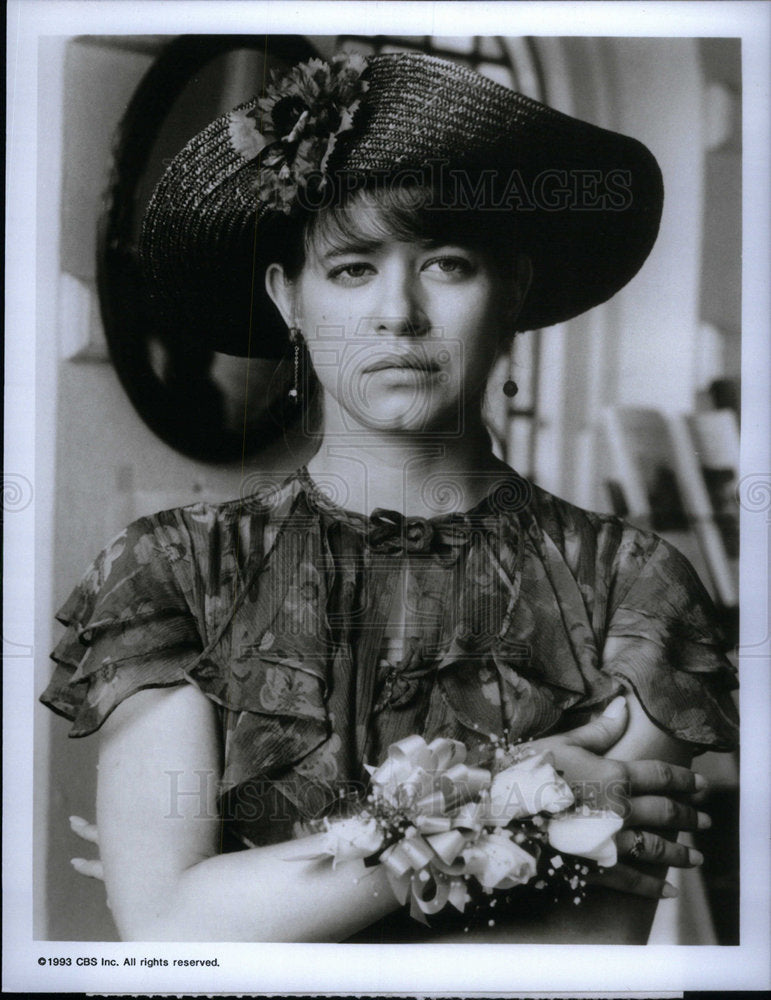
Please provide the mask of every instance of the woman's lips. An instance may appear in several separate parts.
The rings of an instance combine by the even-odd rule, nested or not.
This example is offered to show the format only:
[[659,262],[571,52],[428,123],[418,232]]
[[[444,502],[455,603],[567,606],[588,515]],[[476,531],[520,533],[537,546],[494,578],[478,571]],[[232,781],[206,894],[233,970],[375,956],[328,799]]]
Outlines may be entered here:
[[428,374],[439,371],[439,364],[428,359],[411,356],[386,356],[375,361],[363,369],[365,374],[388,370],[410,370]]

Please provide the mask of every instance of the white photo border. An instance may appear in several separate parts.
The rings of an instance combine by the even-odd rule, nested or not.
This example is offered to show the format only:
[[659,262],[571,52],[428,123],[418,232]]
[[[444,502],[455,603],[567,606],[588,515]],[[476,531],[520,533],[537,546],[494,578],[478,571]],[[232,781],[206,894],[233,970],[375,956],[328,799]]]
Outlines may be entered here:
[[[34,489],[34,502],[5,519],[5,569],[4,661],[4,989],[32,992],[215,992],[345,994],[377,993],[462,995],[551,991],[654,991],[758,989],[769,986],[769,704],[769,630],[767,558],[771,541],[771,461],[769,454],[769,228],[769,66],[771,7],[753,2],[567,3],[279,3],[221,0],[9,0],[7,11],[7,121],[6,414],[4,508],[8,489]],[[768,498],[763,511],[742,505],[741,725],[745,742],[741,773],[741,945],[734,947],[610,947],[598,959],[596,946],[405,946],[265,944],[120,944],[35,941],[32,920],[33,883],[31,845],[35,822],[31,801],[34,737],[30,720],[35,699],[29,662],[36,632],[34,609],[44,584],[29,567],[44,565],[50,540],[41,529],[52,506],[53,481],[39,474],[47,466],[53,471],[55,358],[33,350],[40,321],[34,309],[36,269],[49,264],[37,254],[47,204],[38,200],[35,171],[38,103],[38,37],[48,35],[254,32],[256,24],[266,33],[458,34],[473,21],[473,34],[741,37],[744,87],[743,212],[743,403],[742,476]],[[195,971],[170,965],[143,972],[122,967],[125,955],[217,959],[219,966]],[[77,956],[118,960],[119,965],[76,966]],[[71,966],[52,966],[41,959],[71,956]]]

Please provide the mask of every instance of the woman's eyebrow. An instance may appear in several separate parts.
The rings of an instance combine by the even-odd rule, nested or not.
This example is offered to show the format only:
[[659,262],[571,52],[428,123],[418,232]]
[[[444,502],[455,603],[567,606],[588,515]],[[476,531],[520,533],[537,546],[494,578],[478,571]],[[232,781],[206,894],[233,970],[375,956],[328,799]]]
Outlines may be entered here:
[[[371,239],[361,238],[342,244],[327,244],[327,249],[320,254],[320,260],[325,261],[331,260],[351,254],[373,254],[383,250],[386,241],[375,238]],[[461,241],[436,237],[424,237],[414,242],[424,251],[431,251],[445,247],[471,253],[475,252],[475,248]]]
[[329,260],[345,256],[349,254],[368,254],[375,253],[382,249],[384,244],[382,240],[376,239],[356,239],[344,244],[330,245],[321,255],[321,260]]

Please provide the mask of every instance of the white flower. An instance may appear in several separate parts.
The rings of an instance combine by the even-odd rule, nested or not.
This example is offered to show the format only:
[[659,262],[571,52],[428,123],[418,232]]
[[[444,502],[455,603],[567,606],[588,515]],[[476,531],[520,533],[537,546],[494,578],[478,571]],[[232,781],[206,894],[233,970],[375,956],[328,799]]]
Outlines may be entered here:
[[613,867],[617,860],[616,844],[613,838],[623,825],[623,819],[612,811],[584,811],[550,818],[547,833],[550,845],[559,851],[569,854],[594,860],[602,867]]
[[362,816],[355,816],[330,823],[324,841],[324,853],[332,855],[335,863],[349,860],[366,858],[379,850],[383,842],[383,835],[374,818],[366,818]]
[[574,803],[574,797],[568,785],[556,772],[553,766],[553,759],[550,753],[537,753],[518,762],[494,776],[489,792],[489,822],[497,826],[505,826],[513,820],[534,816],[541,812],[555,813],[564,810]]
[[464,853],[465,873],[475,875],[483,888],[492,889],[506,889],[529,881],[536,875],[536,862],[534,856],[523,849],[504,834],[496,833],[481,837],[474,846]]

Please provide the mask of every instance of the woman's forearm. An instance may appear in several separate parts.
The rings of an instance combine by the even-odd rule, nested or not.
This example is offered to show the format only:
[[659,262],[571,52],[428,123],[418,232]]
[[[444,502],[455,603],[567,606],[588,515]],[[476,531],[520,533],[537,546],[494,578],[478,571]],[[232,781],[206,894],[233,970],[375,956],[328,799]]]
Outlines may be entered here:
[[123,940],[244,941],[341,941],[396,909],[398,905],[380,865],[367,868],[358,860],[332,866],[331,858],[308,860],[305,856],[320,850],[322,834],[306,838],[207,858],[181,872],[163,898],[125,915],[119,927]]
[[320,853],[323,834],[227,854],[220,853],[221,826],[216,795],[221,765],[214,705],[191,685],[168,690],[154,689],[140,692],[120,705],[103,726],[97,790],[97,817],[105,882],[114,918],[122,938],[135,940],[340,941],[398,907],[381,868],[365,868],[361,861],[334,866],[329,857],[309,861],[306,856]]

